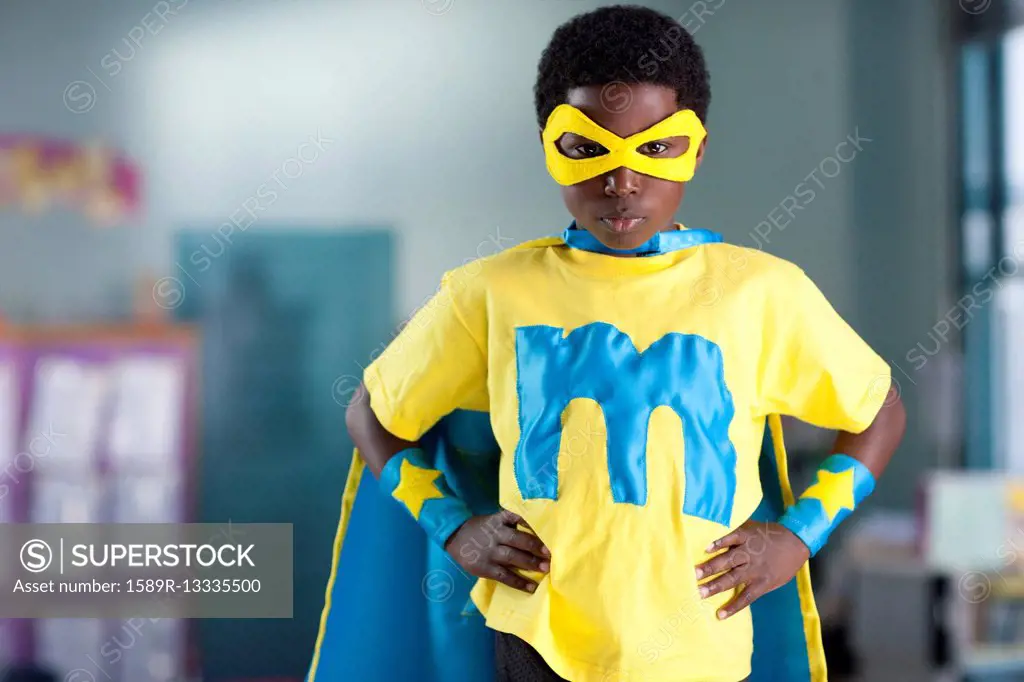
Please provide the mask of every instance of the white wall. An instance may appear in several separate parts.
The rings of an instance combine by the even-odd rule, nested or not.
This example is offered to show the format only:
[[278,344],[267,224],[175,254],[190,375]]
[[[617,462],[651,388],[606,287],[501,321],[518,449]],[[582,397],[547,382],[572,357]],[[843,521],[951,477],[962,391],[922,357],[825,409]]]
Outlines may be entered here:
[[[494,246],[491,237],[518,241],[559,231],[569,222],[554,184],[545,173],[535,130],[532,89],[537,59],[553,28],[572,15],[601,3],[579,1],[485,3],[479,0],[376,2],[250,2],[213,5],[195,0],[168,0],[178,13],[159,19],[150,3],[116,0],[97,7],[43,0],[5,5],[0,38],[0,129],[82,137],[100,134],[129,150],[145,167],[147,208],[142,223],[86,242],[75,215],[32,221],[5,213],[0,220],[9,248],[0,259],[0,305],[33,298],[42,313],[90,315],[119,305],[109,295],[138,269],[171,270],[171,234],[184,224],[216,227],[268,182],[277,199],[257,198],[258,227],[287,223],[327,226],[388,222],[400,230],[400,316],[432,291],[442,271]],[[754,245],[753,229],[851,132],[846,97],[847,56],[843,4],[803,0],[769,5],[748,0],[728,0],[701,25],[690,2],[651,2],[693,29],[707,50],[714,86],[708,158],[679,217]],[[769,235],[768,248],[803,264],[843,311],[852,309],[850,263],[842,261],[849,248],[849,181],[845,172],[830,181],[785,230]],[[61,104],[66,86],[79,79],[95,87],[95,106],[75,115]],[[333,141],[311,165],[281,167],[317,130]],[[43,289],[12,285],[10,280],[25,281],[24,270],[52,270]],[[85,105],[82,85],[71,93],[73,106]]]
[[[958,458],[959,443],[939,443],[936,435],[948,429],[950,417],[942,414],[939,394],[941,361],[930,362],[922,367],[906,357],[920,343],[932,349],[929,333],[949,312],[959,296],[954,291],[953,225],[957,188],[953,181],[957,134],[952,114],[954,91],[949,81],[958,61],[950,44],[949,13],[961,10],[954,4],[923,2],[894,3],[883,0],[860,0],[851,6],[850,36],[861,36],[851,54],[851,117],[877,140],[851,172],[853,195],[850,224],[858,310],[855,314],[861,332],[891,364],[909,414],[906,437],[875,497],[877,502],[912,507],[921,470]],[[954,351],[957,339],[950,338],[942,354]],[[961,395],[956,395],[954,405],[961,405]]]
[[[444,15],[433,15],[420,3],[339,3],[271,4],[242,21],[230,6],[186,24],[158,44],[147,77],[158,86],[137,119],[145,125],[139,136],[152,151],[154,182],[164,188],[154,199],[153,212],[163,224],[228,215],[316,130],[337,141],[269,210],[265,217],[329,225],[360,220],[393,222],[401,232],[401,315],[434,289],[442,270],[502,244],[560,231],[568,221],[555,184],[547,177],[535,130],[532,89],[537,59],[555,25],[592,4],[578,1],[493,4],[456,0]],[[789,2],[784,12],[749,1],[723,5],[697,33],[707,46],[716,84],[710,158],[683,216],[742,239],[849,133],[845,97],[845,56],[841,3]],[[848,180],[842,176],[826,183],[818,199],[771,246],[805,264],[844,308],[849,306],[849,270],[828,265],[848,249]],[[689,3],[662,3],[662,8],[696,27]]]
[[[396,320],[429,296],[444,270],[503,245],[561,231],[568,222],[556,185],[546,176],[534,121],[532,89],[538,55],[555,27],[572,15],[606,2],[528,0],[330,0],[221,2],[166,0],[179,11],[160,20],[152,11],[159,3],[113,0],[101,4],[22,0],[0,4],[0,130],[112,139],[140,161],[146,173],[146,209],[140,224],[99,233],[71,214],[34,219],[0,212],[0,308],[13,318],[88,318],[127,311],[132,279],[143,271],[174,275],[172,235],[185,225],[213,231],[246,204],[260,209],[253,229],[280,226],[336,227],[391,223],[400,234]],[[947,127],[943,16],[929,0],[909,0],[897,9],[882,0],[791,0],[775,3],[727,0],[701,24],[691,0],[650,2],[692,29],[708,55],[713,87],[708,154],[679,216],[687,224],[721,231],[732,241],[766,248],[803,266],[845,316],[893,361],[925,337],[947,298],[949,217],[948,186],[952,136]],[[915,473],[934,458],[921,431],[911,434],[894,500],[906,500]],[[69,83],[89,81],[97,98],[87,113],[72,113],[61,100]],[[332,141],[312,163],[283,166],[317,132]],[[859,152],[845,145],[836,163],[837,146],[856,132],[868,140]],[[779,206],[794,199],[801,205],[790,220]],[[921,422],[923,403],[914,395],[911,416]],[[786,226],[761,238],[771,217]],[[81,83],[71,104],[83,105]]]

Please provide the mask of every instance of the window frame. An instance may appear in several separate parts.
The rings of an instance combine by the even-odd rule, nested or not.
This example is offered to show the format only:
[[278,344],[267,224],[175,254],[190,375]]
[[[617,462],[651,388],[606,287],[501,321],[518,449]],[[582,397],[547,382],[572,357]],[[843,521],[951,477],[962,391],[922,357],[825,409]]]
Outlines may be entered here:
[[[990,0],[984,12],[970,13],[961,1],[954,24],[958,60],[957,77],[957,143],[956,184],[958,193],[955,243],[958,255],[957,287],[962,297],[977,291],[1005,257],[1011,256],[1005,243],[1006,217],[1010,204],[1010,189],[1006,169],[1007,122],[1006,117],[1004,39],[1010,32],[1024,26],[1024,0]],[[974,324],[965,326],[963,337],[964,365],[964,437],[961,465],[969,469],[1002,468],[1007,464],[999,447],[1002,437],[1001,403],[998,399],[1001,355],[997,349],[1004,342],[999,333],[997,304],[989,302]],[[991,226],[986,235],[987,243],[979,255],[972,241],[978,237],[968,233],[969,219],[981,217]],[[984,176],[980,183],[968,173],[968,166],[973,160],[969,153],[983,144]],[[979,101],[977,84],[969,83],[965,76],[969,60],[979,60],[984,77]],[[980,110],[984,128],[980,128],[967,118]],[[1024,277],[1019,268],[1014,278]],[[979,8],[984,2],[975,0]]]

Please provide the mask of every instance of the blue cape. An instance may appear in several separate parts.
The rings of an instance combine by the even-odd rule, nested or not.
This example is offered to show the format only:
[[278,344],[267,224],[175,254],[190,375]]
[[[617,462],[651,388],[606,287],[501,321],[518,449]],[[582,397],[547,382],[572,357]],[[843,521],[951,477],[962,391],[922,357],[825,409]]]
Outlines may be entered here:
[[[494,682],[493,635],[468,599],[474,580],[427,538],[402,508],[380,491],[372,475],[363,475],[364,465],[357,453],[353,453],[334,545],[333,564],[307,682],[347,682],[352,679],[379,682]],[[792,581],[756,601],[751,607],[754,627],[754,649],[751,682],[823,682],[827,680],[820,622],[812,594],[809,569],[806,564]],[[446,417],[421,439],[421,444],[453,489],[478,514],[497,512],[498,450],[487,414],[459,410]],[[774,522],[793,501],[780,418],[772,414],[766,426],[760,462],[763,499],[753,519]]]

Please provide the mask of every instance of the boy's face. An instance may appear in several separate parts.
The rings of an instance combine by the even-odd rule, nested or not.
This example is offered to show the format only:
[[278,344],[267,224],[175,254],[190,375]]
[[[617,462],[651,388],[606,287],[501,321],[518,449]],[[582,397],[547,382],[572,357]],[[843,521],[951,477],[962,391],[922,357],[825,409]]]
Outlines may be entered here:
[[[616,249],[630,249],[640,246],[658,232],[673,226],[675,213],[684,195],[685,183],[669,181],[642,174],[623,166],[610,172],[561,189],[564,201],[579,227],[587,230],[606,246]],[[623,138],[643,131],[677,112],[676,93],[672,88],[648,84],[597,85],[575,88],[568,93],[567,103],[575,107],[600,126]],[[581,159],[608,153],[599,143],[569,132],[557,141],[562,153],[571,158]],[[640,152],[655,158],[677,157],[686,152],[689,141],[686,137],[672,137],[642,145]],[[698,151],[696,161],[698,168],[704,152],[705,140]],[[628,89],[628,93],[617,92],[620,87]]]

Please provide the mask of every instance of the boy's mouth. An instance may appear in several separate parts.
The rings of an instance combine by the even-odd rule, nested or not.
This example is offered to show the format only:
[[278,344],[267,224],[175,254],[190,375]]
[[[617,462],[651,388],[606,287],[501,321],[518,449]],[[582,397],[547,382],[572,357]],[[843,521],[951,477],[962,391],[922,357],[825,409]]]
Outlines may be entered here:
[[646,220],[644,217],[628,216],[605,216],[600,219],[602,223],[609,227],[613,232],[620,233],[627,233],[632,231],[642,224]]

